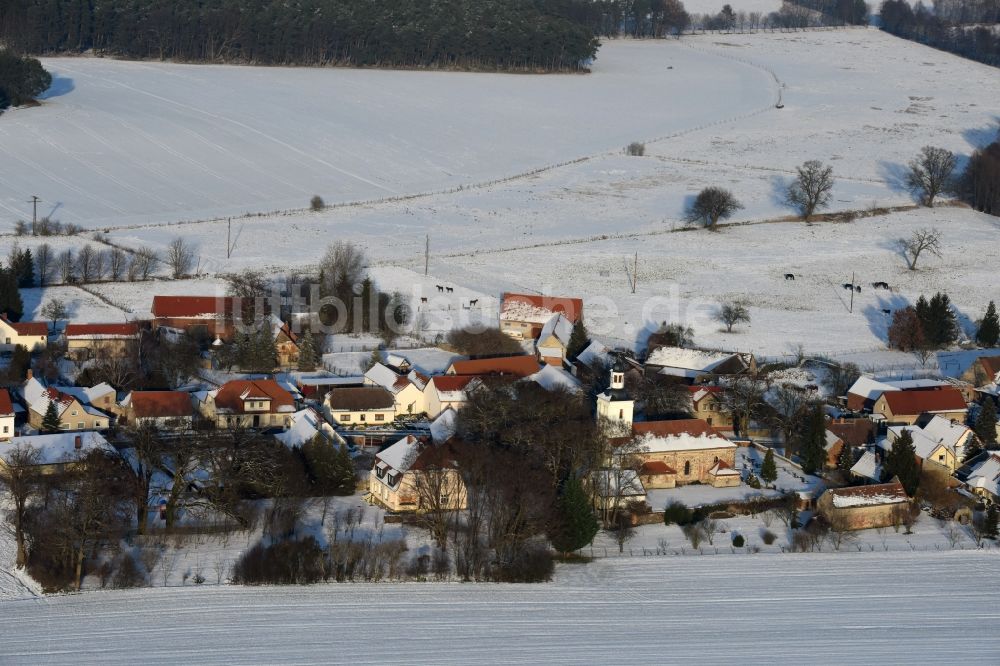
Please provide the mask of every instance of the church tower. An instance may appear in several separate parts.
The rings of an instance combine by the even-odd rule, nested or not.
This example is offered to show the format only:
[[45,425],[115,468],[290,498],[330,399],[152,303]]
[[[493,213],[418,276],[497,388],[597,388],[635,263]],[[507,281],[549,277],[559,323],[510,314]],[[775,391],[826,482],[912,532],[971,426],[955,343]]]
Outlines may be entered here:
[[625,391],[625,363],[617,356],[610,370],[610,385],[609,389],[597,396],[597,416],[599,421],[605,429],[608,436],[628,436],[631,432],[634,408],[634,401],[630,399]]

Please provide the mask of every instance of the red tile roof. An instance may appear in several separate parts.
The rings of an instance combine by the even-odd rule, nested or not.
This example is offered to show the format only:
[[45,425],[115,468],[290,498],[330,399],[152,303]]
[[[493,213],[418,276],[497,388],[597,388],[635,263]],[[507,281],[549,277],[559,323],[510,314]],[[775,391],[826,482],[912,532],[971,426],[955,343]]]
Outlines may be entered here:
[[912,415],[930,412],[961,411],[968,407],[960,390],[950,387],[938,388],[940,389],[899,391],[884,392],[882,396],[893,415]]
[[640,475],[665,474],[676,474],[676,471],[664,462],[660,461],[649,461],[644,463],[643,463],[639,471]]
[[512,356],[508,357],[456,361],[451,365],[455,375],[508,375],[520,378],[527,377],[536,373],[540,370],[541,366],[535,358],[530,356]]
[[827,429],[831,431],[844,442],[850,446],[859,447],[874,441],[874,437],[875,429],[874,424],[871,420],[864,418],[855,419],[835,420],[827,424]]
[[226,317],[231,317],[234,311],[234,298],[223,296],[166,296],[158,295],[153,298],[152,313],[156,318],[203,318],[207,316]]
[[[218,391],[215,398],[216,407],[229,410],[234,413],[243,413],[244,400],[251,399],[262,400],[270,400],[269,413],[294,410],[294,397],[272,379],[262,379],[260,380],[235,380],[225,383]],[[282,406],[288,409],[281,410]]]
[[0,388],[0,415],[10,416],[14,413],[12,401],[7,390]]
[[634,434],[639,435],[651,434],[657,436],[675,436],[687,434],[695,437],[703,435],[718,435],[717,431],[703,419],[675,419],[677,420],[637,422],[633,423],[632,429]]
[[65,331],[66,338],[77,337],[108,336],[129,337],[138,336],[139,328],[135,322],[130,323],[117,323],[67,324]]
[[131,393],[130,400],[131,409],[135,418],[175,418],[191,416],[194,411],[189,393],[174,391],[136,391]]
[[333,388],[326,397],[331,410],[336,411],[364,411],[392,409],[395,404],[393,395],[382,387],[367,387]]
[[985,356],[979,358],[979,362],[985,373],[991,377],[995,377],[1000,371],[1000,356]]
[[444,376],[437,376],[431,377],[430,381],[438,391],[445,392],[463,390],[476,376],[452,375],[446,375]]
[[505,310],[508,303],[514,304],[521,303],[552,312],[553,314],[562,313],[570,322],[575,323],[581,317],[583,309],[583,303],[581,299],[577,298],[546,296],[512,293],[504,293],[502,297],[501,312]]
[[44,322],[12,322],[4,315],[0,315],[0,319],[7,323],[14,331],[23,336],[36,336],[47,337],[48,333],[48,325]]

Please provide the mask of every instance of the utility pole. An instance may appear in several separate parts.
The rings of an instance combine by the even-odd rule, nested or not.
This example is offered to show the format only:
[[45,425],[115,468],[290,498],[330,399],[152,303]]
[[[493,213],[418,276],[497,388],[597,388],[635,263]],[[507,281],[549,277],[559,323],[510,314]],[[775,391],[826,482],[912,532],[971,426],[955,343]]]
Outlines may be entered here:
[[31,202],[33,206],[32,228],[33,233],[37,224],[37,205],[40,201],[38,196],[33,195]]
[[429,269],[429,234],[427,234],[425,238],[425,268],[424,275],[427,276]]
[[227,259],[231,258],[231,217],[227,219]]
[[853,313],[853,305],[854,295],[856,290],[855,285],[855,274],[856,273],[852,272],[851,287],[851,295],[850,302],[849,313]]
[[632,274],[633,276],[632,293],[635,294],[637,286],[637,271],[638,253],[636,252],[634,256],[634,261]]

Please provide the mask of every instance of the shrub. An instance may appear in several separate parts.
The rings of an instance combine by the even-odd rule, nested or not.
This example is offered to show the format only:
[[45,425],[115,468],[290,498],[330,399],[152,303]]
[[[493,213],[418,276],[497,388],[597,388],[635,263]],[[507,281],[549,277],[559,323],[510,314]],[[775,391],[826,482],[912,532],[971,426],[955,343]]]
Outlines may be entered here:
[[289,540],[279,542],[267,547],[260,542],[242,555],[233,566],[233,583],[247,585],[272,584],[308,584],[318,582],[324,578],[326,566],[323,550],[312,536],[297,541]]
[[632,142],[625,148],[625,153],[630,156],[643,156],[645,152],[645,144],[641,142]]
[[691,509],[681,502],[677,500],[673,500],[667,504],[664,510],[664,521],[666,525],[676,524],[682,527],[691,523],[693,513]]
[[746,482],[748,486],[754,489],[761,489],[761,484],[760,480],[755,474],[751,473],[748,477]]
[[316,195],[311,198],[310,203],[310,209],[313,211],[319,211],[325,208],[325,201],[318,195]]
[[144,585],[146,581],[145,577],[131,554],[125,554],[122,558],[114,577],[113,586],[119,589],[138,587]]
[[732,540],[732,545],[737,548],[741,548],[745,545],[745,541],[744,537],[740,534],[734,534]]
[[508,562],[493,563],[487,572],[487,578],[495,582],[528,583],[545,582],[550,581],[554,570],[554,564],[551,552],[548,548],[541,545],[525,546]]
[[775,534],[769,530],[764,530],[761,535],[762,540],[765,545],[771,545],[775,542],[776,538]]

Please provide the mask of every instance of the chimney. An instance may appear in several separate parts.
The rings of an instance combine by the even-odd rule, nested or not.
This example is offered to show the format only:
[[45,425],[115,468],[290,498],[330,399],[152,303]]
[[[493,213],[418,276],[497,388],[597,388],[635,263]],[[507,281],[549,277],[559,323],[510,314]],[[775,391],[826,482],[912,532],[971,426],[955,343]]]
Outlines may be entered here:
[[78,435],[75,436],[74,445],[75,449],[79,450],[82,449],[82,436]]

